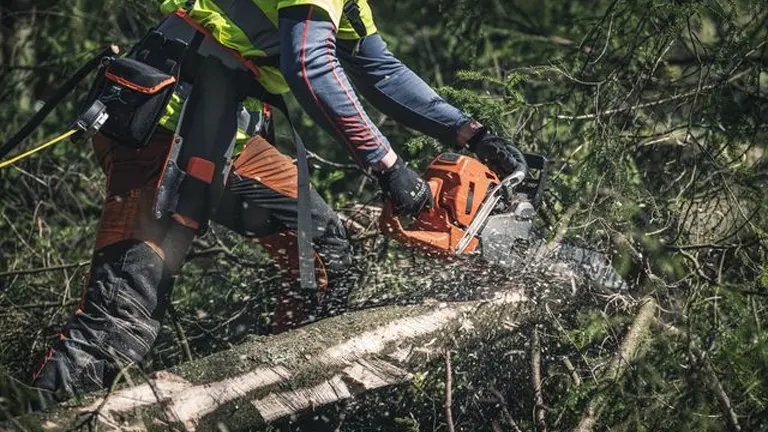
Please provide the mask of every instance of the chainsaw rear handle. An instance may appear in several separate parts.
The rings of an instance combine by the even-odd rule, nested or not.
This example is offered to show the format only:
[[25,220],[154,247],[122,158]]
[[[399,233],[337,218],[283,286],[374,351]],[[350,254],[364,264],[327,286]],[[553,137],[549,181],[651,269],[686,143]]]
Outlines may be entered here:
[[[438,200],[441,194],[443,184],[441,179],[433,179],[428,181],[429,186],[435,200],[435,207],[422,211],[421,215],[431,213],[429,218],[438,220],[437,225],[432,228],[421,226],[421,229],[410,230],[403,227],[398,217],[394,215],[392,203],[386,201],[380,219],[380,228],[382,232],[401,244],[417,249],[429,254],[450,257],[456,256],[455,251],[455,246],[464,235],[464,231],[450,222],[445,214],[445,210],[439,208]],[[467,253],[474,251],[479,245],[479,240],[472,237],[466,248]]]
[[471,253],[479,246],[478,234],[490,214],[496,207],[500,200],[512,200],[517,196],[515,188],[525,181],[527,174],[526,163],[520,163],[515,166],[516,170],[502,180],[496,173],[476,159],[451,153],[445,153],[438,156],[427,168],[424,174],[435,202],[434,207],[419,213],[410,224],[404,227],[398,217],[394,215],[393,205],[389,202],[385,202],[380,221],[380,226],[384,234],[405,245],[441,255],[453,257]]
[[[394,213],[394,208],[392,202],[387,200],[384,204],[380,218],[380,229],[387,235],[398,242],[409,246],[416,247],[426,244],[442,248],[449,244],[450,238],[449,233],[426,231],[413,231],[405,229],[399,219]],[[432,179],[427,182],[433,197],[435,203],[433,208],[423,210],[423,212],[432,212],[437,211],[438,201],[443,182],[439,179]]]

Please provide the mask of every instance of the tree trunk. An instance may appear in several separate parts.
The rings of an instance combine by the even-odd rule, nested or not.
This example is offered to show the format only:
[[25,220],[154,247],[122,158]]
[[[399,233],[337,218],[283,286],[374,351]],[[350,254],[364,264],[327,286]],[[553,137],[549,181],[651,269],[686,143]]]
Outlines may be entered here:
[[[566,259],[553,252],[547,257],[534,247],[524,255],[529,259],[516,259],[507,263],[509,275],[499,271],[470,271],[466,265],[443,263],[424,285],[445,296],[408,293],[407,298],[443,298],[445,302],[407,306],[385,306],[354,311],[278,335],[256,337],[237,347],[146,377],[136,386],[115,391],[106,396],[92,397],[82,403],[16,419],[16,423],[30,430],[64,431],[86,423],[93,430],[219,430],[220,422],[230,430],[249,430],[273,421],[296,415],[370,391],[409,382],[415,373],[439,367],[433,360],[442,359],[446,349],[456,349],[521,322],[529,316],[536,316],[535,307],[543,300],[552,307],[565,306],[587,281],[596,279],[583,270],[581,260]],[[452,275],[445,281],[434,278],[440,269]],[[470,280],[484,289],[475,291],[469,287]]]
[[340,401],[371,390],[405,383],[443,353],[446,345],[455,343],[454,339],[460,335],[470,340],[481,336],[490,327],[496,328],[499,322],[520,319],[531,303],[528,294],[519,286],[500,289],[488,300],[436,304],[428,306],[395,306],[364,310],[325,320],[280,335],[256,338],[239,346],[149,377],[143,384],[113,392],[105,397],[91,398],[79,406],[59,407],[50,412],[27,416],[15,421],[31,430],[64,431],[85,423],[97,430],[216,430],[219,421],[232,430],[248,430],[260,425]]

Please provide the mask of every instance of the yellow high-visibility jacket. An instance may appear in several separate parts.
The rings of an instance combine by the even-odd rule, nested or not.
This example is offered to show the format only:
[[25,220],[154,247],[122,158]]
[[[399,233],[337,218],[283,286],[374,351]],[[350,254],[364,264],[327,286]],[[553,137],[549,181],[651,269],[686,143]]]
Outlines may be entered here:
[[[337,37],[341,39],[355,39],[359,37],[343,13],[344,0],[197,0],[189,15],[211,33],[223,45],[236,51],[246,58],[255,60],[258,65],[258,59],[279,55],[280,48],[277,34],[278,12],[281,8],[300,5],[313,5],[324,9],[333,21],[337,29]],[[280,94],[289,91],[288,87],[278,68],[271,66],[260,66],[261,75],[256,78],[270,93]],[[376,32],[371,10],[367,0],[358,0],[361,17],[369,35]],[[161,6],[161,12],[168,14],[176,10],[185,8],[186,0],[165,0]]]
[[[336,26],[338,39],[356,39],[360,38],[343,13],[344,0],[196,0],[189,16],[206,29],[224,46],[236,50],[239,54],[260,64],[264,58],[278,56],[280,49],[277,31],[279,8],[302,5],[311,5],[319,7],[326,11]],[[288,85],[277,67],[267,65],[259,66],[259,75],[255,77],[266,90],[275,94],[281,94],[289,91]],[[161,125],[171,130],[175,129],[183,101],[175,94],[166,108],[166,113],[160,120]],[[367,35],[377,32],[368,0],[358,0],[361,18],[366,27]],[[186,8],[187,0],[164,0],[160,10],[165,14],[170,14],[177,10]],[[261,102],[249,98],[243,103],[250,111],[261,111]],[[240,149],[248,137],[242,130],[238,130],[236,154]]]

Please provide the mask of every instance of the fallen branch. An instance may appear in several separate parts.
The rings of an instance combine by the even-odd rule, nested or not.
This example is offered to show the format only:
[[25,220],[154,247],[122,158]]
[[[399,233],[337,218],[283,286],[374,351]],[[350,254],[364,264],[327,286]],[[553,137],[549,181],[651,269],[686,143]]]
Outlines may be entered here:
[[577,371],[568,357],[563,357],[563,363],[570,374],[575,386],[576,387],[580,386],[582,381]]
[[[654,320],[653,319],[658,306],[653,298],[646,298],[617,353],[613,357],[601,377],[614,382],[621,377],[647,339],[645,336]],[[577,432],[588,432],[594,429],[605,404],[605,400],[601,393],[590,401],[583,415],[579,424],[573,431]]]
[[[251,430],[268,423],[297,417],[322,406],[342,402],[354,396],[409,382],[414,374],[432,371],[438,367],[432,361],[447,349],[460,349],[508,326],[520,325],[536,307],[565,306],[577,287],[572,266],[562,264],[558,257],[535,257],[537,246],[521,253],[509,266],[521,265],[526,271],[515,272],[515,278],[501,280],[494,274],[494,284],[482,283],[483,290],[470,290],[458,296],[443,296],[457,288],[448,284],[442,290],[434,284],[418,289],[411,294],[428,302],[420,305],[392,305],[353,311],[340,316],[323,320],[283,334],[257,338],[229,349],[156,374],[143,384],[118,390],[107,396],[91,396],[82,403],[16,419],[32,430],[63,431],[84,421],[94,430],[131,430],[166,429],[207,431],[220,429],[220,423],[232,430]],[[427,291],[451,300],[444,303],[429,302]],[[538,295],[546,293],[547,302],[543,304]],[[505,418],[514,428],[514,420],[507,414]]]
[[452,411],[452,375],[451,354],[450,350],[445,350],[445,400],[444,404],[446,421],[449,432],[454,432],[455,430]]
[[31,309],[52,308],[65,307],[75,305],[81,301],[78,299],[71,299],[71,300],[52,302],[44,302],[36,303],[21,305],[14,305],[13,308],[18,310],[23,309]]
[[501,408],[502,417],[509,427],[511,427],[514,432],[522,432],[521,430],[510,414],[507,402],[502,393],[495,389],[492,388],[487,391],[495,396]]
[[705,352],[697,347],[692,346],[691,349],[704,374],[707,378],[707,385],[713,393],[724,416],[729,431],[734,432],[738,432],[742,431],[738,418],[730,398],[723,387],[721,382],[713,368]]
[[547,432],[547,426],[545,414],[545,407],[542,390],[541,371],[541,348],[538,330],[534,327],[533,331],[531,360],[532,376],[532,381],[535,399],[534,410],[537,427],[538,432]]

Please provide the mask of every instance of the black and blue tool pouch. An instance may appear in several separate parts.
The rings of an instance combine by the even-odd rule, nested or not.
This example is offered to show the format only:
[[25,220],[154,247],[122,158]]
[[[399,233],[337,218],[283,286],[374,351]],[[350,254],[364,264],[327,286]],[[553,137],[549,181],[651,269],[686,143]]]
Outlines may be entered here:
[[181,41],[166,39],[161,33],[151,32],[126,57],[113,59],[104,64],[89,94],[84,112],[88,112],[89,108],[99,103],[103,104],[108,116],[103,125],[99,128],[99,132],[122,145],[135,148],[141,148],[145,146],[154,132],[177,85],[182,62],[187,50],[187,44]]

